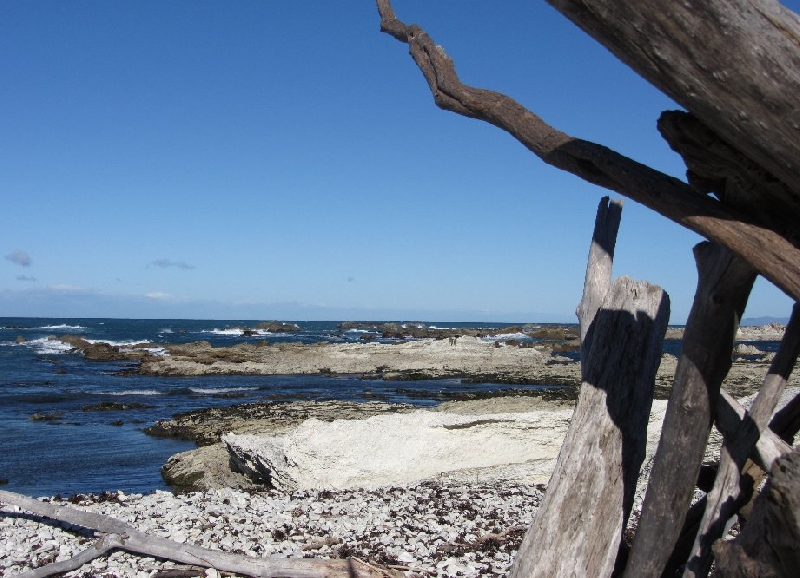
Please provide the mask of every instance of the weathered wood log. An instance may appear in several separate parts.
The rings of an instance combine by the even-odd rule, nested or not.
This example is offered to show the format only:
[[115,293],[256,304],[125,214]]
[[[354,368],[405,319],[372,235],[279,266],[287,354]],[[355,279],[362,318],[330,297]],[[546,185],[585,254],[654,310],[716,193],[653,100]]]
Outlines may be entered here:
[[182,544],[163,538],[150,536],[137,530],[123,521],[96,513],[83,511],[65,505],[59,506],[7,491],[0,491],[0,502],[17,506],[27,512],[50,519],[68,523],[107,534],[109,538],[94,545],[73,560],[46,566],[24,575],[28,578],[49,576],[67,569],[72,564],[85,562],[108,551],[117,549],[158,558],[255,577],[271,577],[290,576],[299,578],[348,577],[356,576],[364,578],[386,577],[393,575],[392,571],[377,568],[355,559],[341,560],[306,559],[263,559],[203,548],[189,544]]
[[719,540],[714,547],[714,554],[717,570],[714,575],[723,578],[787,578],[797,576],[800,568],[800,475],[800,452],[794,451],[777,460],[771,469],[769,479],[756,502],[753,514],[739,536],[733,541]]
[[800,202],[800,110],[797,106],[797,95],[800,91],[800,18],[775,0],[709,0],[677,3],[670,0],[640,0],[636,2],[620,2],[616,0],[547,0],[551,5],[611,51],[631,68],[669,96],[736,148],[780,179],[792,189],[795,202]]
[[[749,416],[747,410],[726,391],[721,389],[716,408],[715,425],[725,439],[732,440],[751,436],[756,424]],[[691,553],[708,503],[706,495],[692,505],[688,512],[679,538],[661,576],[675,576],[679,570],[685,567]],[[763,428],[752,451],[743,475],[748,475],[753,467],[768,471],[780,456],[793,451],[791,447],[769,428]],[[711,491],[713,484],[712,480],[706,491]]]
[[698,287],[685,329],[681,353],[643,505],[641,517],[624,575],[631,578],[660,576],[679,537],[690,502],[711,428],[713,412],[722,382],[731,364],[733,344],[739,321],[755,278],[755,273],[745,262],[717,244],[705,242],[697,245],[694,252],[698,271]]
[[694,190],[703,194],[713,194],[726,205],[747,212],[752,221],[772,229],[796,245],[800,242],[800,203],[785,184],[725,141],[692,114],[680,111],[668,111],[661,114],[658,123],[658,129],[674,151],[679,153],[686,163],[688,181]]
[[654,381],[669,314],[669,298],[660,288],[623,277],[611,283],[614,247],[620,220],[621,206],[604,198],[599,205],[588,261],[583,298],[578,310],[582,339],[592,342],[582,346],[582,383],[580,396],[544,500],[518,552],[511,574],[516,577],[589,575],[610,576],[613,571],[623,532],[632,506],[635,487],[645,450],[647,423],[651,409]]
[[705,577],[711,568],[712,558],[712,547],[715,541],[722,537],[729,521],[739,509],[750,501],[755,490],[753,477],[740,475],[746,473],[748,459],[775,409],[800,352],[800,308],[796,305],[786,329],[779,349],[769,368],[762,387],[756,397],[748,414],[753,427],[736,430],[744,434],[727,437],[722,447],[719,468],[713,489],[707,496],[708,503],[684,574],[685,578]]
[[544,500],[518,552],[511,575],[515,577],[594,576],[610,576],[614,569],[623,531],[632,506],[636,483],[645,452],[647,422],[651,407],[655,373],[660,361],[661,347],[669,316],[667,295],[657,287],[623,277],[615,281],[594,321],[591,357],[587,360],[586,379],[582,384],[580,396]]
[[746,409],[726,391],[721,390],[716,406],[715,425],[726,440],[732,440],[732,443],[739,445],[748,439],[757,438],[749,456],[752,461],[767,471],[772,467],[775,460],[783,454],[792,450],[792,447],[768,427],[761,430],[760,435],[754,435],[756,431],[755,422],[750,416]]
[[784,408],[777,412],[770,422],[769,428],[773,431],[785,441],[790,444],[794,444],[794,437],[800,430],[800,394],[799,394],[789,402]]
[[[597,210],[593,236],[588,257],[582,299],[576,311],[577,318],[582,321],[580,325],[581,359],[589,359],[592,337],[588,334],[594,326],[592,322],[604,299],[611,285],[615,244],[621,220],[622,200],[609,200],[609,197],[602,197]],[[586,364],[582,364],[581,370],[585,370]]]
[[[545,162],[588,181],[628,197],[738,254],[759,272],[796,300],[800,300],[800,248],[770,227],[753,222],[748,212],[739,211],[694,190],[687,184],[632,160],[603,146],[573,137],[558,130],[508,96],[492,91],[464,85],[457,76],[452,59],[418,26],[405,24],[397,19],[389,0],[377,0],[382,31],[407,44],[411,55],[427,81],[436,103],[440,108],[490,123],[506,131]],[[630,12],[639,10],[639,3],[624,3]],[[570,4],[583,5],[581,1],[575,0]],[[666,7],[675,4],[661,0]],[[792,97],[797,91],[785,93]],[[782,116],[781,122],[789,124]]]

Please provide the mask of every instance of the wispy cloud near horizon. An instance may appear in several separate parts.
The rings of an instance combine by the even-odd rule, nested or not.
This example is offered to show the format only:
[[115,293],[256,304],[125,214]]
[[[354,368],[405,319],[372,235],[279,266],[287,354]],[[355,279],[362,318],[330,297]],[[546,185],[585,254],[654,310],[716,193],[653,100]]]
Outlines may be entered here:
[[192,270],[196,268],[195,266],[187,263],[183,261],[174,261],[164,258],[153,260],[150,264],[163,269],[170,268],[174,268],[184,270]]
[[15,278],[19,281],[32,282],[36,282],[37,280],[36,278],[31,276],[25,275],[19,275]]
[[30,256],[24,251],[17,249],[8,254],[4,256],[5,259],[15,264],[19,265],[23,267],[28,267],[32,265],[32,260]]

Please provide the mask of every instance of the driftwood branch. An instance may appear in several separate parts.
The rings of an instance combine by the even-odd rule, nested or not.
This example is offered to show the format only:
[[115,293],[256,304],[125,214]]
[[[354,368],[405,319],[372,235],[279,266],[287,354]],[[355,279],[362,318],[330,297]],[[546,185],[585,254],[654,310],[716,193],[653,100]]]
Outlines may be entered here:
[[623,277],[610,284],[613,251],[619,220],[619,206],[604,200],[600,203],[589,258],[583,302],[578,308],[582,337],[592,340],[591,346],[581,348],[590,354],[581,361],[583,380],[580,396],[544,500],[517,554],[511,573],[515,577],[588,576],[610,576],[614,569],[623,531],[632,506],[636,482],[645,452],[647,424],[651,407],[655,374],[659,363],[662,344],[669,316],[669,299],[660,288]]
[[800,200],[800,108],[796,105],[800,90],[800,18],[775,0],[705,0],[701,2],[676,2],[669,0],[639,0],[633,3],[614,0],[547,0],[551,5],[611,51],[635,71],[672,98],[723,138],[789,186],[796,202]]
[[[628,197],[738,254],[760,273],[794,298],[800,301],[800,248],[766,225],[754,223],[749,212],[741,212],[696,191],[687,184],[628,158],[603,146],[567,135],[548,124],[538,116],[504,94],[465,85],[458,78],[452,59],[418,26],[405,24],[396,18],[389,0],[377,0],[381,21],[381,30],[409,45],[410,54],[428,82],[436,104],[441,108],[490,123],[508,132],[545,162],[588,181]],[[640,4],[626,3],[630,11],[636,12]]]
[[752,435],[756,430],[754,421],[750,416],[748,411],[726,391],[721,390],[716,409],[715,424],[725,440],[730,440],[738,445],[744,440],[758,437],[748,457],[766,472],[771,468],[775,460],[783,454],[792,451],[792,447],[768,427],[763,428],[759,435]]
[[736,431],[737,435],[726,439],[721,451],[719,468],[713,489],[708,495],[708,504],[700,526],[684,576],[688,578],[703,577],[707,575],[712,563],[712,547],[714,542],[722,537],[728,522],[735,513],[752,498],[754,490],[752,477],[739,475],[745,472],[748,458],[766,426],[775,409],[800,352],[800,307],[795,306],[778,352],[772,362],[761,389],[757,395],[748,414],[753,427],[743,427]]
[[794,437],[800,430],[800,393],[784,406],[784,408],[777,412],[770,422],[769,428],[773,431],[785,441],[789,444],[794,444]]
[[[269,577],[290,576],[298,578],[347,577],[372,578],[391,576],[391,571],[379,569],[355,559],[339,560],[307,559],[263,559],[208,549],[188,544],[182,544],[163,538],[150,536],[115,518],[66,506],[59,506],[7,491],[0,491],[0,502],[17,506],[27,512],[53,520],[64,522],[111,535],[106,540],[87,550],[66,564],[73,564],[84,559],[89,560],[112,550],[122,550],[133,553],[254,577]],[[57,563],[38,569],[40,573],[30,574],[29,578],[52,575],[64,571]]]
[[54,562],[38,568],[20,574],[15,578],[41,578],[75,570],[97,558],[104,556],[111,551],[122,547],[123,543],[119,535],[115,534],[105,534],[98,539],[95,543],[88,548],[72,558],[58,562]]
[[699,278],[694,302],[687,321],[682,348],[665,417],[660,441],[656,453],[638,528],[625,572],[628,577],[656,577],[660,576],[679,537],[702,461],[721,384],[730,367],[733,344],[739,321],[755,278],[755,273],[745,262],[718,245],[705,242],[694,247]]

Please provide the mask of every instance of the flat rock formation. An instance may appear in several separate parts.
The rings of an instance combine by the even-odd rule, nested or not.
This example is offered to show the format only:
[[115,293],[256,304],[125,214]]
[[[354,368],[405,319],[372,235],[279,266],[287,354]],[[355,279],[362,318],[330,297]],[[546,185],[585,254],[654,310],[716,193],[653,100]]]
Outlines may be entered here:
[[460,337],[453,340],[411,341],[400,343],[351,343],[341,344],[321,343],[309,345],[295,343],[257,344],[248,343],[224,348],[214,348],[207,342],[165,346],[166,354],[162,357],[143,360],[138,372],[148,375],[305,374],[357,374],[374,376],[385,379],[427,379],[460,376],[490,376],[514,383],[536,382],[575,383],[575,367],[567,358],[552,357],[549,350],[484,341],[475,337]]
[[[375,488],[388,485],[402,485],[466,470],[477,472],[473,478],[493,479],[510,465],[524,464],[526,483],[547,483],[571,416],[571,410],[487,414],[475,416],[421,410],[412,413],[374,416],[360,420],[337,420],[330,423],[311,418],[282,436],[255,434],[226,434],[222,438],[237,469],[252,478],[280,490]],[[508,475],[519,478],[522,472],[508,471]]]
[[[353,374],[375,379],[403,381],[457,377],[474,382],[575,386],[580,385],[580,363],[574,359],[562,356],[545,346],[526,347],[498,342],[487,342],[477,338],[461,337],[452,346],[448,340],[406,342],[393,344],[371,343],[329,344],[283,344],[265,345],[245,344],[216,349],[206,342],[165,346],[165,356],[150,356],[142,360],[138,372],[147,375],[193,376],[218,375]],[[726,387],[735,395],[744,395],[754,387],[758,387],[774,354],[744,348],[741,357],[737,358],[726,382]],[[664,353],[656,379],[656,398],[668,398],[677,361],[675,356]]]

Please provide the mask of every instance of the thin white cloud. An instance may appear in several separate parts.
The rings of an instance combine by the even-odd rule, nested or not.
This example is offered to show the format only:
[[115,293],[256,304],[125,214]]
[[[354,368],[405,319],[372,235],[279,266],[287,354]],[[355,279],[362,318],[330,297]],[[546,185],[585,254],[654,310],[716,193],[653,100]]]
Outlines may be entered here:
[[56,284],[50,286],[49,289],[53,291],[67,293],[84,293],[88,291],[85,288],[77,285],[69,284]]
[[190,270],[195,269],[195,266],[182,261],[174,261],[164,258],[156,259],[150,263],[155,266],[163,269],[168,268],[175,268],[185,270]]
[[163,300],[169,300],[173,299],[173,296],[167,293],[163,292],[150,292],[145,294],[145,297],[152,299]]
[[19,281],[31,282],[35,282],[38,280],[34,277],[25,275],[19,275],[15,278]]
[[19,250],[15,250],[10,253],[5,255],[4,258],[9,261],[23,267],[27,267],[31,266],[32,262],[31,258],[25,251]]

